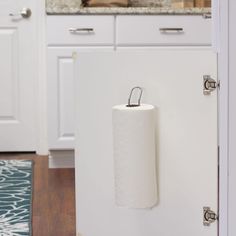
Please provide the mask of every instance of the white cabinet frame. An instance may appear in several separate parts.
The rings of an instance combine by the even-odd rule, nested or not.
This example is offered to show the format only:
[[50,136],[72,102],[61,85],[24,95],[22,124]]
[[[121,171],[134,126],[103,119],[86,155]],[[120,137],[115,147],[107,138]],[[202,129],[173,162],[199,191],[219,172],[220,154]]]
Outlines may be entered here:
[[220,147],[219,170],[220,174],[219,179],[219,184],[220,188],[219,195],[219,236],[236,236],[235,212],[236,208],[236,189],[235,185],[236,175],[236,147],[235,143],[236,139],[236,105],[235,107],[236,95],[235,91],[236,87],[236,73],[235,64],[236,58],[235,54],[236,48],[235,44],[236,38],[236,34],[235,25],[236,17],[235,13],[236,9],[236,4],[235,0],[213,0],[213,16],[215,27],[215,34],[214,36],[218,53],[218,74],[220,82],[219,111],[219,139]]
[[235,44],[236,38],[236,34],[235,25],[236,17],[235,13],[236,9],[236,4],[235,0],[214,0],[217,6],[218,2],[219,20],[218,28],[220,33],[218,47],[219,62],[218,60],[219,78],[221,80],[220,113],[220,120],[219,124],[220,130],[220,143],[221,147],[220,154],[220,196],[219,194],[220,202],[220,227],[219,236],[232,236],[236,235],[236,222],[234,213],[236,209],[236,189],[235,185],[236,175],[236,147],[235,143],[236,139],[236,108],[235,103],[236,99],[236,95],[235,91],[236,87],[236,74],[235,63],[236,59],[235,52],[236,48]]
[[[232,122],[236,123],[233,119],[236,112],[236,107],[232,105],[234,104],[236,94],[229,97],[229,93],[236,89],[232,86],[229,92],[228,84],[233,81],[233,73],[236,78],[236,72],[232,70],[234,67],[228,68],[229,52],[228,46],[231,50],[232,45],[228,44],[229,34],[232,35],[233,26],[229,25],[229,20],[233,25],[236,20],[236,15],[232,13],[235,9],[235,0],[212,0],[220,3],[219,9],[221,13],[220,17],[221,27],[218,25],[221,29],[221,36],[220,34],[221,43],[219,43],[220,50],[219,57],[219,78],[221,81],[221,88],[219,100],[220,108],[220,120],[219,124],[220,134],[219,139],[221,148],[220,149],[220,177],[219,181],[220,185],[220,223],[219,236],[232,236],[236,235],[236,225],[233,221],[233,213],[235,212],[236,208],[235,194],[236,190],[234,182],[236,178],[236,163],[233,162],[236,155],[235,145],[232,141],[236,140],[236,133],[233,129]],[[46,75],[46,65],[45,61],[46,55],[45,24],[45,5],[44,1],[38,1],[38,12],[36,13],[38,16],[38,42],[39,50],[38,70],[39,74],[38,79],[38,118],[37,133],[38,139],[37,154],[44,155],[48,153],[47,140],[47,116],[46,112],[47,108],[46,97],[46,84],[47,80]],[[230,76],[228,76],[229,68],[231,72]],[[230,58],[230,63],[233,63]],[[229,127],[231,130],[229,133]],[[229,8],[229,3],[230,5],[230,11]],[[229,138],[231,142],[228,141]]]

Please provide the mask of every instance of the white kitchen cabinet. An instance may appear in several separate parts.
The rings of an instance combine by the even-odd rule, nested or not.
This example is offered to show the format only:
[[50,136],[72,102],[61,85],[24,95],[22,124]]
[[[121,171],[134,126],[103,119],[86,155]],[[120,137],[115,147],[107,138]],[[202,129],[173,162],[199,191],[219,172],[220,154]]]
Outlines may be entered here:
[[[76,15],[72,16],[48,16],[47,19],[48,69],[48,124],[49,150],[57,150],[74,149],[74,132],[75,124],[74,115],[75,109],[74,98],[75,94],[74,85],[75,76],[74,71],[74,51],[79,61],[80,52],[88,51],[93,52],[99,50],[101,51],[114,50],[114,48],[121,49],[141,48],[146,45],[152,51],[154,46],[202,46],[210,45],[211,33],[211,25],[209,19],[205,19],[201,16],[149,16],[145,15],[141,16],[123,16],[99,15],[87,16]],[[161,32],[159,28],[182,28],[183,32],[169,31]],[[169,65],[166,65],[168,71]]]
[[73,55],[75,55],[76,50],[72,48],[49,48],[48,51],[48,112],[48,121],[49,143],[49,149],[73,149],[74,145],[74,78],[74,60]]
[[[77,234],[93,236],[170,236],[174,235],[183,236],[217,236],[218,226],[217,222],[213,222],[210,226],[203,226],[203,207],[210,207],[213,211],[218,212],[218,179],[217,108],[217,89],[207,96],[203,94],[203,75],[208,75],[217,80],[217,56],[210,48],[171,48],[147,50],[122,50],[118,52],[106,53],[81,54],[76,66],[77,73],[76,82],[76,110],[77,114],[75,162],[76,172],[76,202]],[[156,206],[150,209],[135,209],[117,206],[115,202],[114,184],[114,166],[112,136],[112,106],[127,103],[130,91],[133,86],[141,86],[144,90],[142,102],[154,105],[157,109],[156,122],[156,146],[157,168],[158,196],[159,200]],[[120,167],[129,172],[125,160]]]
[[74,149],[74,130],[75,124],[74,115],[75,111],[74,96],[74,81],[75,77],[74,72],[74,58],[79,57],[79,53],[83,51],[112,50],[114,42],[114,16],[80,16],[76,15],[70,16],[47,16],[47,37],[48,53],[47,64],[48,68],[47,72],[48,88],[48,128],[49,150],[69,150]]
[[74,149],[74,139],[75,119],[74,121],[75,107],[74,101],[75,93],[75,88],[74,83],[75,79],[74,68],[74,59],[79,56],[80,52],[91,52],[100,50],[103,51],[111,51],[113,48],[105,47],[82,48],[60,47],[48,47],[48,71],[47,75],[48,79],[48,123],[49,149],[54,150],[63,149],[61,150],[70,149]]
[[113,45],[114,41],[114,16],[78,16],[75,15],[71,16],[49,16],[47,19],[47,42],[49,46],[55,45],[73,46],[71,45],[79,46],[94,46],[101,45],[99,46],[109,45]]
[[136,45],[159,46],[204,46],[211,45],[211,19],[207,19],[200,15],[190,16],[162,16],[117,16],[116,23],[116,42],[118,46],[127,45]]

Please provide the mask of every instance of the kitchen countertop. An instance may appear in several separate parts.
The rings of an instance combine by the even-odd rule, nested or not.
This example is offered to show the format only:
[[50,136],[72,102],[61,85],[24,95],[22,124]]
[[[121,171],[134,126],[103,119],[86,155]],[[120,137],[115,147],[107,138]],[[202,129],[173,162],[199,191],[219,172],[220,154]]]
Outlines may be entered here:
[[46,11],[47,14],[52,15],[56,15],[60,14],[67,15],[74,14],[87,15],[91,14],[98,15],[103,15],[107,14],[114,15],[137,15],[191,15],[195,15],[210,14],[211,12],[211,8],[181,8],[159,7],[129,7],[125,8],[119,7],[106,8],[94,7],[87,7],[75,6],[71,7],[63,5],[49,4],[47,4]]

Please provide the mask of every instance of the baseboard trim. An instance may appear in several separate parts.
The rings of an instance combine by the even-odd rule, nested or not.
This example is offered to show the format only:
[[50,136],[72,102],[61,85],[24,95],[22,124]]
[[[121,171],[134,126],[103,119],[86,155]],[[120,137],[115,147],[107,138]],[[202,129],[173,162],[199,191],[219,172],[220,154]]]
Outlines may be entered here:
[[59,150],[55,151],[50,151],[49,160],[49,167],[50,169],[57,168],[73,168],[75,167],[74,160],[74,150],[64,150],[58,151]]

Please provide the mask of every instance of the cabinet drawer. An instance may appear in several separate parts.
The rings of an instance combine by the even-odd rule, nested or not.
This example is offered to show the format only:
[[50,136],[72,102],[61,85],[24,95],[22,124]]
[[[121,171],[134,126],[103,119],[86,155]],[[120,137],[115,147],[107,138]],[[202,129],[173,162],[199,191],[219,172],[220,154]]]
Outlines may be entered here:
[[112,45],[114,42],[114,16],[47,16],[47,39],[48,45]]
[[211,19],[206,19],[199,15],[200,16],[117,16],[117,35],[116,41],[118,45],[211,45]]

